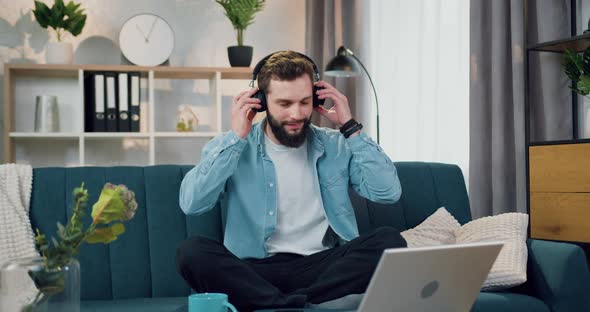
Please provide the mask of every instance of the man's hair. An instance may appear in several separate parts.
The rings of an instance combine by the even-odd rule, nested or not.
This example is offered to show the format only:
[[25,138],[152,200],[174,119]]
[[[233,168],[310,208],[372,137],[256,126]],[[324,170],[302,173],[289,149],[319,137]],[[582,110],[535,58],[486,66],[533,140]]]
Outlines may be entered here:
[[311,82],[314,83],[314,72],[312,63],[298,53],[293,51],[282,51],[274,54],[268,59],[258,74],[258,88],[267,94],[270,92],[269,88],[271,79],[292,81],[306,73],[309,77]]

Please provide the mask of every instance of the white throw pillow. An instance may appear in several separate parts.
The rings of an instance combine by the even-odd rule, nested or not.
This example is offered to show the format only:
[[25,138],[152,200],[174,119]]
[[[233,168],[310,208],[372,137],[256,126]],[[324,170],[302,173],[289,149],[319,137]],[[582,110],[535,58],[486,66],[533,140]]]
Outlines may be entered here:
[[526,282],[526,275],[528,251],[526,243],[528,220],[528,215],[520,213],[507,213],[499,215],[481,218],[470,222],[464,225],[455,231],[456,244],[492,241],[503,241],[504,245],[497,258],[481,290],[497,290],[512,287]]
[[424,221],[414,228],[401,232],[402,236],[406,239],[408,247],[416,247],[435,246],[449,244],[471,243],[493,241],[503,241],[504,245],[483,285],[481,290],[499,290],[519,285],[527,281],[526,272],[528,253],[526,244],[528,220],[528,215],[520,213],[508,213],[477,219],[461,226],[457,220],[442,206]]
[[447,244],[453,244],[455,241],[455,230],[461,227],[460,223],[443,207],[441,207],[424,221],[414,228],[401,232],[401,234],[407,242],[408,247],[414,247],[435,246]]

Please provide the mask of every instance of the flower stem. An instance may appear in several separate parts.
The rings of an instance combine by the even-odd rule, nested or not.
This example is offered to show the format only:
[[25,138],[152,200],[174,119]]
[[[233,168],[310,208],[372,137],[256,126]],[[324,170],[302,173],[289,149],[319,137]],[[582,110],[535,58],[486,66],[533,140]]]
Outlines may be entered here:
[[21,312],[34,312],[36,311],[39,304],[48,299],[50,295],[45,295],[42,291],[38,291],[33,301],[33,302],[30,303],[24,306],[21,310]]

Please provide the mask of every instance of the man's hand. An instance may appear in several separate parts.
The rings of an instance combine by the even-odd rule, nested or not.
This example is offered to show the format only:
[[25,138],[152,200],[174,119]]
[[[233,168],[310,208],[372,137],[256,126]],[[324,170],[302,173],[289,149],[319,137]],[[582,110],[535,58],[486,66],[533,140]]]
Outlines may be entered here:
[[258,109],[261,107],[259,99],[250,97],[259,89],[257,88],[252,88],[251,90],[245,91],[239,94],[233,98],[233,102],[231,114],[231,128],[237,135],[243,139],[245,139],[251,130],[252,125],[252,121],[256,114],[256,111],[252,110],[254,108]]
[[351,119],[352,117],[347,97],[344,95],[333,86],[324,81],[319,81],[314,85],[325,88],[317,92],[319,99],[331,99],[334,103],[333,107],[328,110],[321,106],[316,107],[315,110],[323,116],[340,127],[345,123]]

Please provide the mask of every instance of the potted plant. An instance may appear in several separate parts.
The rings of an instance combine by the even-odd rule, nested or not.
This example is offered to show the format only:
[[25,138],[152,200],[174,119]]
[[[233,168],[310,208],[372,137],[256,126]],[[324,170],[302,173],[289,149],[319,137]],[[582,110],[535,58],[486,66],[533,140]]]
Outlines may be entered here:
[[[49,311],[72,312],[80,312],[80,265],[76,258],[83,243],[93,244],[98,243],[109,244],[126,231],[123,223],[132,219],[138,207],[134,192],[130,190],[124,185],[105,184],[96,203],[92,206],[91,215],[92,219],[88,222],[84,221],[89,198],[89,194],[83,183],[80,187],[74,188],[73,197],[74,204],[72,214],[65,226],[57,221],[57,239],[52,235],[50,239],[36,229],[35,246],[42,256],[30,258],[15,259],[4,265],[0,271],[0,280],[5,281],[9,285],[0,285],[0,289],[5,286],[4,293],[11,292],[13,296],[4,296],[3,299],[12,302],[4,302],[0,307],[10,311],[27,312]],[[23,287],[22,292],[18,288],[23,285],[30,285],[32,281],[33,289]],[[28,275],[31,281],[23,284],[23,277]],[[12,289],[19,290],[16,295]]]
[[50,27],[55,31],[57,42],[52,42],[48,43],[46,53],[46,59],[47,63],[56,64],[71,64],[73,61],[73,51],[72,44],[68,42],[62,42],[63,35],[68,32],[74,36],[78,36],[85,25],[86,17],[84,10],[80,8],[80,4],[77,4],[71,1],[66,5],[63,0],[56,0],[51,8],[42,2],[38,1],[34,1],[35,5],[33,12],[36,20],[42,28],[46,28]]
[[590,98],[589,96],[590,92],[590,48],[585,49],[582,53],[578,53],[569,48],[565,50],[562,63],[565,73],[572,81],[571,89],[578,94],[583,96],[583,110],[582,114],[584,115],[583,121],[581,124],[581,129],[583,129],[583,137],[590,137],[590,110],[587,109]]
[[583,53],[577,53],[573,50],[569,48],[565,50],[562,64],[566,75],[572,80],[572,85],[570,88],[577,93],[583,96],[587,96],[590,92],[590,49],[586,49]]
[[254,22],[254,15],[262,10],[264,6],[265,0],[216,0],[225,10],[225,14],[228,18],[237,32],[237,46],[232,46],[228,47],[228,56],[230,64],[233,67],[240,66],[245,67],[249,67],[252,59],[253,49],[251,46],[243,46],[243,40],[244,30]]

